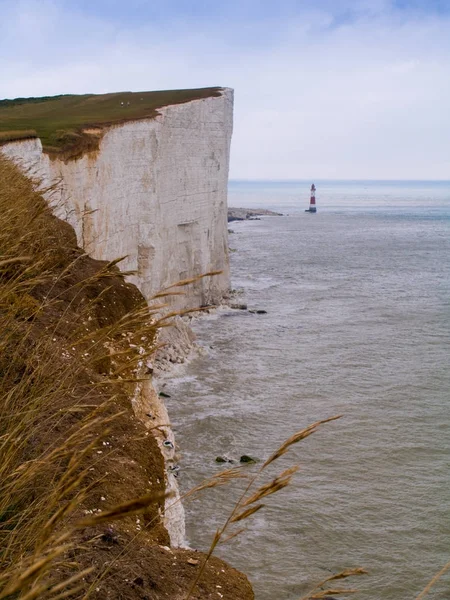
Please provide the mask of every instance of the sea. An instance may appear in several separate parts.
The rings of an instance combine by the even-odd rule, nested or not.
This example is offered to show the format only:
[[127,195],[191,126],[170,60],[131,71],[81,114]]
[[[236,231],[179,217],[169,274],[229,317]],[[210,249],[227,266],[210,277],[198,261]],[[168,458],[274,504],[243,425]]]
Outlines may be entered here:
[[[315,181],[317,214],[308,213],[310,181],[262,182],[231,181],[229,187],[229,206],[270,209],[284,214],[228,224],[233,304],[247,304],[249,310],[223,308],[193,321],[201,354],[163,384],[179,450],[179,482],[185,501],[188,544],[206,552],[216,531],[224,526],[248,483],[254,476],[253,491],[293,466],[299,466],[289,485],[262,500],[263,508],[243,521],[228,525],[214,553],[248,575],[258,600],[300,600],[320,582],[345,569],[362,567],[368,574],[329,583],[332,588],[348,587],[360,590],[351,597],[364,600],[413,600],[450,558],[450,181]],[[296,432],[317,421],[340,415],[339,419],[324,424],[262,471],[263,462]],[[242,477],[196,494],[188,491],[233,466]],[[426,596],[429,600],[450,599],[450,572],[445,573]],[[240,464],[243,454],[255,458],[256,464]],[[235,462],[216,463],[218,456]],[[246,530],[226,540],[241,527]]]

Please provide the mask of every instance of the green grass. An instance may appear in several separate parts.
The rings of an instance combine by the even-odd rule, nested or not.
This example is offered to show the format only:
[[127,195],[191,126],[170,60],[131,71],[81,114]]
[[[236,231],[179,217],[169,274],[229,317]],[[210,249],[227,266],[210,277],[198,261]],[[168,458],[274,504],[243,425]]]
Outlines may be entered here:
[[61,95],[52,97],[32,98],[19,98],[12,100],[0,100],[0,144],[32,136],[28,132],[33,131],[41,140],[45,151],[51,154],[61,154],[66,159],[79,157],[84,151],[92,150],[98,147],[99,136],[83,134],[85,128],[95,128],[128,121],[156,117],[159,109],[168,105],[185,103],[193,100],[217,96],[222,92],[220,87],[198,89],[145,92],[122,92],[99,95],[92,94],[80,95]]

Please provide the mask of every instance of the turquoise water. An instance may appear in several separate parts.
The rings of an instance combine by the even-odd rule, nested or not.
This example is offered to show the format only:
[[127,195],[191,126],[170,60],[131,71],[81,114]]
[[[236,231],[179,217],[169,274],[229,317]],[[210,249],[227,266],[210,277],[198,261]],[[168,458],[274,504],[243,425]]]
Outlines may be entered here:
[[[224,308],[197,321],[194,327],[204,351],[180,376],[167,382],[168,402],[180,451],[180,485],[185,491],[223,468],[214,461],[217,454],[235,458],[246,453],[263,460],[295,431],[316,420],[342,413],[342,419],[327,425],[293,449],[276,464],[270,476],[295,463],[301,466],[293,484],[267,500],[267,506],[246,522],[248,530],[216,552],[250,576],[258,600],[292,600],[300,598],[317,582],[340,569],[363,565],[370,573],[353,584],[361,590],[354,598],[390,600],[414,599],[432,576],[450,557],[450,360],[450,182],[316,182],[318,214],[307,214],[310,182],[262,183],[230,182],[229,205],[275,209],[287,215],[230,224],[232,287],[242,291],[234,300],[268,312],[264,316]],[[206,549],[216,528],[222,525],[238,491],[225,487],[210,491],[186,505],[188,539],[193,546]],[[450,597],[450,577],[446,576],[428,597],[436,600]]]

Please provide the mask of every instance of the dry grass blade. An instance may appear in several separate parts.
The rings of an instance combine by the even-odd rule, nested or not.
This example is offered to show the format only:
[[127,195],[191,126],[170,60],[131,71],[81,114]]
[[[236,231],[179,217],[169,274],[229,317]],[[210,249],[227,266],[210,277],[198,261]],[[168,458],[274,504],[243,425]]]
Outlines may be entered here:
[[431,580],[424,589],[417,597],[416,600],[422,600],[436,583],[450,568],[450,560]]
[[90,567],[83,570],[62,582],[58,584],[53,586],[51,590],[52,593],[58,593],[64,590],[67,586],[70,586],[78,581],[87,575],[93,572],[94,568]]
[[174,296],[182,296],[186,295],[186,293],[181,291],[165,291],[167,292],[162,292],[158,293],[153,296],[152,295],[152,300],[154,300],[160,298]]
[[353,569],[348,569],[344,570],[339,573],[332,576],[326,579],[325,581],[333,581],[359,575],[366,575],[367,573],[366,569],[360,568],[355,568]]
[[344,595],[357,593],[359,591],[356,589],[332,588],[326,590],[318,592],[308,597],[311,600],[317,600],[326,599],[330,597],[330,595]]
[[[106,266],[105,264],[104,271],[110,271],[113,267],[117,266],[120,262],[122,262],[128,258],[128,255],[125,255],[121,257],[108,262]],[[92,212],[96,212],[94,211],[89,211]]]
[[338,415],[322,420],[318,421],[305,428],[294,434],[289,438],[267,459],[263,465],[263,469],[281,456],[285,454],[291,446],[301,441],[316,432],[319,427],[324,424],[341,418],[343,415]]
[[246,528],[242,528],[237,530],[236,531],[229,535],[221,538],[220,542],[222,545],[230,541],[239,535],[243,533],[248,530]]
[[15,257],[7,259],[0,260],[0,267],[17,263],[25,263],[30,261],[31,257],[27,256],[24,256],[20,257]]
[[204,278],[209,277],[216,276],[222,274],[223,270],[217,270],[215,271],[211,271],[197,276],[179,281],[165,288],[165,290],[169,290],[175,287],[182,287],[196,282]]
[[289,485],[291,481],[293,476],[298,470],[298,466],[294,466],[286,470],[279,475],[270,482],[259,487],[258,490],[242,503],[242,506],[247,506],[259,500],[280,490]]
[[24,588],[29,582],[34,580],[39,575],[46,572],[49,565],[58,557],[64,554],[70,547],[70,545],[62,545],[54,549],[44,556],[35,561],[26,569],[23,572],[16,574],[16,578],[10,582],[0,594],[0,600],[13,595]]
[[51,600],[61,600],[70,596],[72,596],[85,587],[84,583],[78,586],[70,587],[94,571],[93,567],[85,569],[57,585],[51,586],[47,584],[41,584],[34,586],[26,595],[22,596],[20,600],[34,600],[41,597],[45,594],[51,594]]
[[244,479],[248,478],[246,474],[242,472],[242,467],[233,467],[228,469],[227,469],[218,473],[214,475],[214,479],[229,481],[230,480],[239,478]]
[[[59,509],[55,512],[49,520],[44,526],[42,530],[42,535],[45,539],[52,531],[56,524],[61,521],[65,517],[73,512],[81,503],[84,498],[84,493],[79,493],[75,498],[66,503]],[[76,482],[79,486],[81,483],[82,479]]]
[[72,598],[76,597],[76,594],[83,591],[86,587],[84,583],[67,590],[62,592],[56,596],[52,596],[51,600],[62,600],[66,598],[72,597]]
[[325,579],[315,586],[311,592],[300,599],[303,600],[316,600],[325,598],[331,594],[339,595],[356,593],[358,590],[346,588],[348,589],[340,588],[333,589],[329,588],[323,591],[323,587],[330,582],[333,581],[344,579],[355,576],[368,574],[366,570],[360,567],[357,568],[346,569]]
[[20,600],[34,600],[46,597],[51,593],[51,600],[62,600],[65,598],[71,597],[74,598],[77,593],[81,591],[85,588],[85,582],[77,586],[72,587],[60,593],[55,596],[53,594],[53,588],[49,588],[49,586],[45,584],[41,584],[33,587],[33,589],[24,596],[20,595]]
[[231,480],[238,479],[248,479],[247,475],[243,473],[240,467],[235,467],[221,472],[206,480],[202,482],[187,492],[182,498],[187,498],[205,489],[213,488],[219,486],[228,485]]
[[[34,600],[45,597],[45,596],[48,591],[49,586],[46,584],[38,584],[33,586],[33,588],[27,593],[25,595],[21,594],[20,600]],[[71,594],[73,593],[71,589]],[[9,600],[9,598],[5,599]]]
[[238,522],[247,518],[258,511],[266,505],[262,504],[259,504],[254,506],[253,506],[242,512],[233,516],[230,520],[230,523]]
[[185,499],[193,495],[206,489],[210,489],[222,485],[226,485],[227,481],[221,481],[215,478],[211,478],[199,484],[187,492],[184,496]]

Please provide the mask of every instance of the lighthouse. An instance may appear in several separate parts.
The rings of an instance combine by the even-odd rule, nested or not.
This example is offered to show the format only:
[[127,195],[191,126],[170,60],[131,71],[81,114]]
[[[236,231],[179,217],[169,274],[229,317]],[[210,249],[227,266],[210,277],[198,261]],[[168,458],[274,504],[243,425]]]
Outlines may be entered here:
[[305,210],[305,212],[314,213],[316,213],[317,209],[316,210],[315,195],[316,188],[314,184],[314,182],[311,186],[310,197],[310,202],[309,209]]

